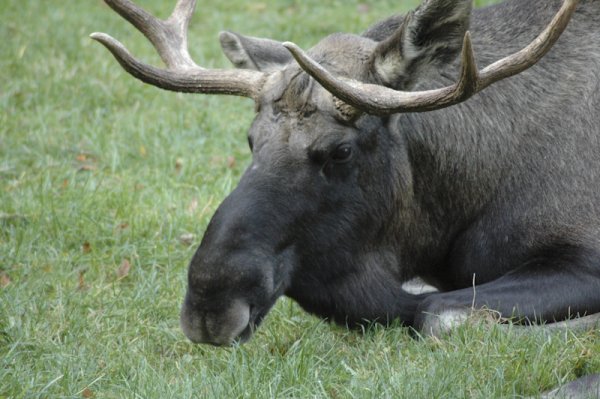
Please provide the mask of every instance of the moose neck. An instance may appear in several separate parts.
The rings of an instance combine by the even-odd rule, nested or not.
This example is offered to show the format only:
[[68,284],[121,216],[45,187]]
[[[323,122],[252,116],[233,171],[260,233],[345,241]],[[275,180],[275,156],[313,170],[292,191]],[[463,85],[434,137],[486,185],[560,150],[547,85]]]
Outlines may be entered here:
[[401,280],[397,278],[396,271],[386,266],[390,264],[394,259],[382,259],[394,255],[390,253],[372,253],[360,254],[355,261],[349,260],[345,265],[344,274],[336,273],[336,267],[331,267],[328,271],[321,268],[319,278],[311,278],[311,270],[304,270],[302,274],[294,276],[292,286],[287,290],[286,295],[294,299],[307,311],[339,324],[355,327],[375,322],[388,324],[395,320],[406,326],[412,326],[417,307],[429,294],[413,295],[403,290]]
[[522,132],[514,127],[520,122],[506,116],[514,105],[502,105],[494,97],[502,97],[504,93],[492,90],[474,98],[464,104],[433,112],[396,115],[390,119],[389,126],[391,134],[403,137],[406,156],[410,161],[411,187],[408,197],[403,199],[401,212],[407,215],[401,219],[411,221],[401,226],[399,236],[420,238],[399,240],[400,252],[409,256],[403,256],[403,266],[410,276],[412,269],[422,271],[429,267],[436,268],[443,264],[454,239],[471,224],[488,204],[495,199],[514,163],[518,162]]

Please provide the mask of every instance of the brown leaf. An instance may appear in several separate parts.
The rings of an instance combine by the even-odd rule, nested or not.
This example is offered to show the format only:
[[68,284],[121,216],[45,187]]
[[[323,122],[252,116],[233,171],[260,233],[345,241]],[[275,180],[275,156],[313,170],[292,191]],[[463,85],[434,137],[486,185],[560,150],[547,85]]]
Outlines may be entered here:
[[5,288],[9,285],[11,284],[11,280],[9,276],[5,273],[4,272],[0,274],[0,286],[1,288]]
[[78,171],[82,172],[83,171],[94,171],[98,168],[96,166],[88,164],[84,164],[79,167]]
[[189,204],[187,208],[188,215],[189,214],[193,214],[197,210],[199,203],[197,198],[194,198]]
[[77,289],[80,291],[83,291],[87,289],[88,288],[86,283],[85,282],[85,277],[84,279],[85,271],[79,271],[78,278],[78,285]]
[[87,399],[92,398],[95,396],[94,392],[88,387],[86,387],[82,392],[82,397]]
[[93,171],[97,169],[96,164],[95,166],[96,160],[93,155],[84,153],[79,153],[76,157],[77,162],[75,166],[76,166],[79,172],[86,171]]
[[123,259],[120,266],[117,270],[116,274],[117,274],[118,279],[122,279],[128,276],[131,268],[131,264],[130,263],[127,259]]
[[230,155],[227,159],[227,165],[229,169],[230,169],[234,168],[236,164],[236,160],[235,157],[231,156]]
[[92,248],[90,243],[86,241],[82,245],[82,252],[86,254],[91,252]]
[[180,173],[183,167],[183,159],[179,158],[177,158],[175,164],[175,169],[177,173]]

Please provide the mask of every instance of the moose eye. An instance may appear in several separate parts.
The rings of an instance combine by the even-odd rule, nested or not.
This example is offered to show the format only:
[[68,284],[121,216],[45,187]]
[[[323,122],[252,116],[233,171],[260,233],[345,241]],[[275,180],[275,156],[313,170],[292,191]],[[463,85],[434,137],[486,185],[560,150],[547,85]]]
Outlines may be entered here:
[[331,153],[330,157],[331,157],[332,162],[333,161],[337,163],[343,163],[348,161],[351,159],[353,151],[352,150],[352,146],[348,144],[343,144],[339,146]]

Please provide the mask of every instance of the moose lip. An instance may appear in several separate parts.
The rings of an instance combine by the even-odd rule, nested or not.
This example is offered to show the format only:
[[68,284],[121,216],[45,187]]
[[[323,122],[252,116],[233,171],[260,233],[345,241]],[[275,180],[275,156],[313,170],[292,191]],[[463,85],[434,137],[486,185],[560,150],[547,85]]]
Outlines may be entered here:
[[254,333],[258,328],[264,319],[270,308],[270,306],[257,310],[251,305],[251,313],[250,320],[248,324],[244,330],[235,338],[234,342],[242,344],[248,341],[252,337]]
[[242,344],[246,342],[251,338],[273,306],[277,300],[281,296],[281,292],[283,288],[283,284],[280,283],[276,289],[272,299],[268,305],[258,308],[253,305],[250,305],[250,319],[248,324],[244,330],[235,338],[233,343],[237,343]]
[[253,322],[249,322],[247,326],[242,332],[234,341],[233,343],[243,344],[247,342],[252,336],[258,325]]

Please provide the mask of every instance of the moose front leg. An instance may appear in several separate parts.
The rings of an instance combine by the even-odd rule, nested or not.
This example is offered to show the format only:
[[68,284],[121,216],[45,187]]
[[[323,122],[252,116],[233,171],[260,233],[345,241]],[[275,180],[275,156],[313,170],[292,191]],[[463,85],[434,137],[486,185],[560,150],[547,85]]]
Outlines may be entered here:
[[[560,251],[552,250],[533,258],[508,274],[488,283],[454,291],[433,294],[424,299],[418,307],[415,318],[415,327],[424,334],[438,336],[463,323],[474,310],[487,309],[499,316],[521,324],[553,323],[579,316],[589,315],[600,312],[600,253],[584,248],[562,247]],[[592,316],[587,319],[588,324],[598,323],[598,316]]]
[[389,269],[381,265],[386,264],[380,257],[370,254],[360,257],[360,266],[350,264],[346,268],[346,273],[342,275],[331,275],[319,280],[309,279],[304,275],[294,277],[292,286],[285,294],[298,302],[306,311],[333,322],[353,328],[359,327],[373,323],[387,324],[396,321],[406,326],[413,326],[415,314],[418,306],[431,292],[413,293],[406,291],[402,283]]

